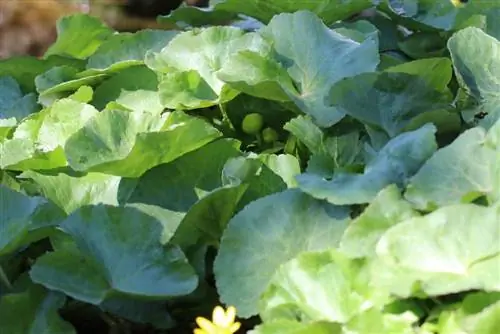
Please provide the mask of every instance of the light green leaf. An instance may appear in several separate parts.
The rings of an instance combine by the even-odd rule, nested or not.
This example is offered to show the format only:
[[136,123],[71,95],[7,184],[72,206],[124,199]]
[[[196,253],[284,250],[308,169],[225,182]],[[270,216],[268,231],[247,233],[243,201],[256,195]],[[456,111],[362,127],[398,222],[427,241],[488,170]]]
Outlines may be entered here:
[[425,113],[435,111],[444,111],[449,108],[452,101],[451,93],[437,90],[428,83],[426,79],[411,74],[385,71],[377,73],[367,73],[346,79],[336,84],[330,92],[329,99],[331,105],[346,114],[370,126],[383,129],[391,138],[404,131],[406,127],[410,125],[413,119]]
[[278,155],[272,154],[261,154],[259,157],[260,160],[276,174],[281,177],[286,184],[288,188],[293,188],[297,186],[297,183],[295,177],[301,173],[300,165],[298,159],[294,156],[287,154],[282,154]]
[[358,13],[365,9],[370,8],[377,1],[365,0],[315,0],[301,1],[275,0],[271,2],[256,0],[249,0],[242,3],[237,0],[217,0],[213,9],[247,15],[255,18],[265,23],[271,21],[274,16],[283,13],[293,13],[302,10],[311,11],[321,18],[327,24],[333,23],[339,20],[347,19],[353,15]]
[[186,295],[194,290],[198,281],[197,276],[180,249],[174,246],[161,247],[160,240],[162,226],[156,218],[146,213],[147,209],[136,205],[126,207],[115,207],[104,205],[85,207],[78,210],[61,224],[61,228],[71,235],[75,241],[79,250],[63,249],[48,253],[39,258],[31,270],[30,275],[34,281],[56,291],[61,291],[74,298],[98,305],[113,291],[153,299],[163,299]]
[[[245,49],[253,50],[258,44],[258,38],[255,43],[253,35],[244,36],[244,31],[234,27],[211,27],[206,29],[187,31],[182,33],[173,38],[167,46],[158,53],[150,52],[146,58],[146,64],[154,70],[164,74],[159,87],[162,103],[167,107],[172,109],[179,108],[186,108],[190,109],[212,105],[228,101],[235,97],[239,93],[233,90],[217,77],[217,72],[223,67],[231,53]],[[257,42],[256,46],[252,45]]]
[[446,311],[441,313],[438,322],[438,328],[440,332],[445,334],[452,333],[483,334],[483,333],[492,334],[497,333],[500,328],[500,303],[499,299],[500,295],[497,293],[486,293],[480,292],[470,294],[465,297],[463,303],[455,310]]
[[45,57],[52,55],[56,55],[67,56],[80,59],[85,59],[94,53],[104,40],[108,38],[112,35],[113,31],[102,23],[98,18],[89,15],[79,14],[67,16],[60,19],[57,23],[57,28],[58,36],[56,42],[52,44],[45,54]]
[[415,334],[416,332],[414,327],[419,319],[416,315],[408,311],[398,314],[383,313],[379,310],[372,308],[358,315],[357,315],[344,326],[344,333],[355,334],[361,334],[370,333],[375,328],[379,331],[384,333],[399,334]]
[[41,112],[42,121],[38,133],[38,139],[36,143],[37,149],[46,152],[54,151],[57,147],[63,147],[68,139],[79,130],[91,119],[99,113],[93,106],[70,99],[61,99],[56,102],[49,108]]
[[500,76],[500,42],[483,31],[477,28],[470,27],[459,31],[450,38],[448,42],[448,47],[450,51],[454,66],[457,78],[461,87],[481,105],[479,110],[490,114],[480,122],[481,125],[487,128],[491,127],[500,117],[500,108],[497,107],[500,103],[500,83],[498,79]]
[[250,334],[272,334],[276,333],[287,334],[339,334],[343,333],[340,324],[327,322],[325,321],[306,323],[295,321],[281,319],[279,320],[258,325],[256,328],[248,332]]
[[66,298],[63,294],[47,291],[40,286],[30,285],[26,291],[3,295],[0,299],[0,328],[0,332],[4,333],[21,334],[75,334],[76,332],[74,328],[60,317],[58,310],[64,306]]
[[340,243],[340,250],[349,256],[360,257],[366,257],[375,255],[375,247],[380,237],[392,226],[407,219],[418,216],[418,213],[412,209],[410,204],[403,199],[398,188],[394,185],[390,185],[379,193],[361,215],[351,222],[345,232]]
[[326,127],[338,122],[345,114],[330,106],[323,101],[333,84],[345,78],[366,72],[374,71],[379,63],[378,47],[376,39],[367,38],[361,44],[327,28],[322,21],[311,12],[300,11],[293,14],[281,14],[274,17],[268,25],[260,30],[260,34],[272,44],[272,52],[263,50],[259,53],[246,51],[237,54],[230,58],[219,74],[220,78],[248,94],[271,99],[282,99],[287,96],[304,112],[314,117],[315,121],[321,126]]
[[122,90],[120,95],[115,102],[133,111],[144,112],[148,112],[157,115],[164,111],[164,107],[162,106],[158,92],[138,89],[139,90],[130,91]]
[[0,244],[0,255],[8,254],[16,249],[20,245],[27,234],[31,223],[33,213],[35,212],[38,206],[42,203],[43,199],[39,197],[30,197],[8,188],[2,184],[0,187]]
[[390,140],[365,167],[363,174],[357,174],[341,172],[335,174],[331,180],[326,180],[320,176],[308,173],[298,176],[299,188],[314,197],[320,199],[325,199],[331,203],[338,205],[370,203],[382,189],[389,185],[394,183],[401,187],[419,170],[426,160],[430,158],[437,148],[437,144],[434,136],[437,129],[432,125],[428,124],[419,129],[411,132],[404,133]]
[[33,140],[24,138],[13,138],[0,143],[0,155],[2,158],[0,161],[0,168],[10,170],[23,171],[33,169],[41,170],[48,169],[52,169],[66,166],[67,164],[66,158],[62,149],[58,148],[50,152],[44,152],[37,148]]
[[[410,201],[419,209],[429,210],[446,205],[473,201],[479,197],[485,195],[490,196],[492,202],[500,197],[500,178],[498,174],[498,165],[500,153],[500,143],[487,143],[487,132],[483,128],[477,127],[463,133],[449,145],[435,152],[416,174],[410,180],[405,196]],[[491,134],[495,132],[500,136],[500,119],[497,126],[490,129]]]
[[70,166],[77,171],[97,172],[126,177],[138,177],[151,168],[160,164],[169,162],[210,142],[221,135],[219,131],[203,120],[179,112],[175,112],[161,116],[145,112],[130,112],[118,110],[104,110],[68,139],[65,146],[65,152]]
[[172,38],[178,33],[177,31],[157,30],[146,29],[133,33],[125,33],[115,34],[109,37],[106,41],[102,43],[96,51],[89,57],[87,65],[87,70],[112,71],[120,70],[131,66],[143,64],[145,56],[148,51],[152,51],[157,52],[167,45]]
[[34,180],[40,188],[45,197],[51,200],[68,214],[85,205],[100,204],[118,205],[121,198],[126,198],[133,189],[127,189],[126,185],[121,184],[121,177],[97,173],[80,174],[67,171],[67,173],[61,172],[49,172],[43,173],[30,170],[23,173],[22,177],[28,177]]
[[86,122],[98,114],[98,111],[90,105],[79,102],[73,99],[61,99],[56,102],[50,107],[45,109],[20,123],[13,135],[14,138],[7,140],[0,144],[0,152],[2,156],[0,163],[0,167],[8,169],[25,171],[31,169],[50,169],[67,166],[66,158],[62,149],[68,138],[84,126]]
[[[430,296],[450,294],[475,289],[490,291],[500,291],[497,268],[500,264],[500,207],[484,207],[471,204],[460,204],[443,207],[425,216],[412,218],[391,227],[381,238],[376,250],[382,262],[373,269],[374,284],[391,289],[392,292],[402,296],[407,296],[421,291]],[[418,290],[412,292],[412,286]]]
[[302,251],[326,249],[337,245],[349,219],[349,210],[345,208],[332,206],[324,202],[318,201],[297,190],[286,190],[286,191],[261,198],[249,204],[230,221],[223,235],[220,248],[214,266],[217,288],[223,302],[235,306],[238,310],[238,315],[245,318],[257,313],[258,302],[260,295],[264,292],[276,269],[282,264],[293,258]]
[[368,285],[363,260],[351,260],[341,253],[334,250],[329,251],[304,253],[280,267],[275,273],[266,290],[262,295],[260,305],[260,315],[265,322],[284,318],[290,320],[298,318],[305,322],[316,321],[328,321],[345,323],[369,307],[380,307],[389,302],[389,294],[379,289],[374,289]]

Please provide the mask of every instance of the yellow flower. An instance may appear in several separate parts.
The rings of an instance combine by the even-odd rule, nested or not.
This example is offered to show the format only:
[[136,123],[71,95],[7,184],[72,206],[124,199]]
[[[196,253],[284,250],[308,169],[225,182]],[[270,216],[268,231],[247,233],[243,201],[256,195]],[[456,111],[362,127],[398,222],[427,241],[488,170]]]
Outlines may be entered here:
[[233,334],[239,329],[241,325],[239,322],[235,322],[236,310],[233,306],[228,307],[226,312],[220,305],[214,308],[211,321],[203,317],[197,317],[196,322],[200,328],[194,329],[194,334]]
[[452,4],[456,7],[462,7],[466,5],[469,1],[467,0],[450,0]]

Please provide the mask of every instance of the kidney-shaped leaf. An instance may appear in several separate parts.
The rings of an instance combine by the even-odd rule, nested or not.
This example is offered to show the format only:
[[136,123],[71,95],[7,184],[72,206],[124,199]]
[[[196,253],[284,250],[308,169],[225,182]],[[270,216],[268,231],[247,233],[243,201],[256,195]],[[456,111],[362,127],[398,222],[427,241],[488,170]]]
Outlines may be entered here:
[[341,253],[334,250],[329,251],[304,253],[280,267],[273,277],[266,291],[262,296],[260,315],[265,322],[285,318],[288,313],[291,321],[297,316],[305,322],[322,320],[343,323],[348,321],[357,314],[361,313],[368,305],[382,306],[389,301],[388,293],[368,286],[366,275],[363,279],[363,260],[351,260]]
[[320,250],[332,247],[337,245],[349,219],[349,210],[343,207],[335,207],[325,202],[316,200],[297,190],[286,190],[286,191],[261,198],[249,204],[230,221],[223,235],[219,252],[215,262],[215,271],[217,286],[223,302],[236,306],[239,316],[248,317],[257,313],[258,301],[261,294],[266,288],[277,268],[282,264],[293,258],[302,251],[309,250]]
[[220,132],[203,120],[178,112],[171,113],[167,117],[156,115],[146,112],[131,112],[119,110],[105,110],[84,125],[85,126],[69,138],[65,146],[65,152],[70,166],[77,171],[92,171],[127,177],[138,177],[151,168],[160,164],[169,162],[210,142],[220,136]]
[[193,269],[180,249],[174,246],[163,247],[160,243],[160,237],[162,233],[162,225],[155,217],[145,213],[148,209],[139,207],[115,207],[102,205],[80,208],[61,224],[62,228],[74,238],[77,248],[59,249],[40,257],[32,268],[30,274],[34,281],[51,289],[61,291],[72,297],[98,305],[112,291],[156,299],[187,295],[196,288],[198,279]]
[[500,268],[500,207],[483,207],[471,204],[458,204],[441,208],[425,216],[412,218],[390,228],[382,237],[377,246],[377,252],[383,263],[381,267],[375,268],[375,280],[391,289],[397,294],[401,286],[411,286],[417,282],[421,290],[429,295],[441,295],[476,289],[483,289],[489,291],[500,291],[500,284],[498,268]]
[[494,133],[500,139],[500,119],[496,126],[492,127],[488,134],[483,128],[477,127],[463,133],[449,145],[439,150],[428,160],[411,180],[406,192],[405,197],[420,209],[429,210],[437,207],[464,202],[470,202],[483,195],[490,196],[492,202],[500,197],[500,178],[499,174],[500,152],[500,141],[496,143],[487,140],[488,136],[493,138]]
[[[337,122],[345,115],[335,108],[328,105],[324,100],[333,84],[344,78],[375,70],[379,62],[379,58],[377,40],[369,37],[360,43],[331,30],[313,13],[305,11],[301,11],[291,14],[281,14],[274,17],[268,25],[260,30],[260,34],[267,40],[272,42],[273,53],[251,53],[247,51],[241,52],[230,58],[219,74],[224,81],[231,82],[239,89],[249,94],[272,99],[285,94],[304,112],[313,116],[319,125],[327,127]],[[281,94],[275,86],[282,88]],[[274,89],[269,90],[270,86]]]

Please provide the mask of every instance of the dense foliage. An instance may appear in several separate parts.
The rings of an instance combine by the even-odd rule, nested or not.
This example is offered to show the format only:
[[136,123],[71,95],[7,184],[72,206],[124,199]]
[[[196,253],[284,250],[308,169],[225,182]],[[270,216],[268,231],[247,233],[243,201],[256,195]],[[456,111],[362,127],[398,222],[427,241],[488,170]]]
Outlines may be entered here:
[[500,2],[475,0],[460,8],[445,0],[372,1],[368,0],[218,0],[208,10],[183,6],[158,21],[176,24],[177,30],[145,30],[134,33],[116,33],[91,16],[74,15],[59,20],[58,38],[42,59],[23,57],[0,61],[0,333],[192,333],[196,316],[208,316],[216,304],[235,305],[243,333],[354,333],[365,334],[440,333],[497,334],[500,330],[500,126]]

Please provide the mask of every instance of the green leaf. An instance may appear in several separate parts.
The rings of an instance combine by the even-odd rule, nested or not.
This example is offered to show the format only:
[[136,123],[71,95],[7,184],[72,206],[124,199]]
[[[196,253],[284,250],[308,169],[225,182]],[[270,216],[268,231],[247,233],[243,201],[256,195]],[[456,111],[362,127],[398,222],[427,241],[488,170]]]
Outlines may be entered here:
[[[425,216],[408,219],[390,228],[382,237],[377,245],[376,251],[382,262],[374,267],[373,275],[375,284],[382,287],[388,287],[394,293],[400,296],[407,296],[421,291],[430,296],[450,294],[475,289],[490,291],[500,291],[500,287],[496,270],[500,264],[500,207],[483,207],[471,204],[457,204],[441,208]],[[411,286],[418,289],[412,293]]]
[[433,30],[438,29],[448,31],[454,30],[468,24],[469,20],[482,13],[486,13],[498,4],[493,1],[469,1],[465,7],[455,7],[450,0],[439,1],[431,0],[406,0],[405,1],[389,0],[389,5],[383,10],[402,24],[412,29]]
[[244,36],[243,30],[233,27],[212,27],[204,29],[197,29],[181,33],[172,39],[169,44],[158,53],[149,52],[146,58],[146,63],[151,69],[164,74],[159,86],[161,101],[167,107],[172,109],[181,108],[191,109],[213,105],[231,100],[238,94],[217,77],[216,73],[222,68],[227,61],[230,54],[240,50],[255,47],[250,44],[251,38]]
[[4,139],[14,127],[26,117],[32,113],[38,111],[38,106],[36,102],[36,96],[33,94],[24,95],[21,90],[17,82],[11,76],[0,77],[0,141]]
[[412,75],[416,75],[427,81],[428,84],[438,91],[446,91],[447,89],[453,74],[453,65],[450,59],[441,57],[443,58],[430,58],[417,60],[404,63],[399,65],[393,66],[385,70],[385,72],[389,72],[406,73]]
[[500,117],[500,108],[497,107],[500,103],[500,84],[497,79],[500,75],[500,41],[490,36],[480,29],[471,27],[462,30],[454,34],[448,41],[448,47],[450,51],[454,66],[456,75],[461,87],[480,104],[480,110],[490,114],[479,123],[486,128],[491,127]]
[[349,256],[360,257],[366,257],[375,255],[375,248],[377,243],[380,238],[390,227],[410,218],[418,216],[418,213],[412,209],[410,204],[403,199],[398,188],[394,184],[380,191],[363,213],[350,223],[344,234],[340,243],[340,250]]
[[371,288],[368,284],[363,260],[351,260],[341,253],[333,250],[328,251],[304,253],[280,267],[274,275],[266,290],[262,295],[260,305],[260,315],[264,322],[285,318],[289,320],[300,319],[305,322],[316,321],[328,321],[345,323],[364,310],[367,305],[382,306],[390,300],[387,292]]
[[353,15],[358,13],[365,9],[372,7],[374,1],[368,0],[317,0],[299,1],[277,0],[271,2],[255,0],[249,0],[242,3],[237,0],[217,0],[214,9],[241,14],[253,17],[265,23],[271,21],[274,16],[283,13],[293,13],[301,10],[313,12],[322,19],[325,23],[329,24],[339,20],[347,19]]
[[33,94],[24,95],[18,83],[10,76],[0,77],[0,127],[4,119],[15,118],[17,124],[19,122],[37,109],[36,100]]
[[113,298],[109,298],[100,305],[100,308],[105,311],[132,321],[136,323],[152,325],[156,328],[161,329],[172,329],[176,324],[174,320],[167,312],[164,301],[143,301],[122,296],[116,296]]
[[167,45],[172,38],[177,35],[178,31],[170,31],[145,29],[135,33],[125,33],[115,34],[109,37],[106,41],[102,43],[96,51],[89,57],[87,65],[87,70],[112,71],[120,70],[131,66],[143,64],[146,53],[149,51],[157,52]]
[[188,26],[197,27],[209,25],[224,25],[238,18],[237,13],[218,10],[217,7],[213,8],[200,8],[192,6],[182,6],[175,9],[167,15],[158,17],[158,22],[162,24],[172,24],[178,27],[183,27]]
[[370,203],[384,187],[394,183],[402,188],[408,181],[432,155],[438,148],[434,137],[436,129],[433,125],[427,124],[419,129],[411,132],[404,133],[390,140],[365,167],[364,174],[357,174],[341,172],[335,174],[331,180],[327,180],[320,176],[308,173],[303,174],[297,177],[300,189],[318,199],[325,199],[333,204],[340,205]]
[[248,204],[258,199],[287,189],[287,186],[283,178],[266,165],[264,161],[257,156],[252,156],[248,157],[242,157],[232,158],[227,161],[222,172],[222,181],[224,185],[231,185],[250,184],[239,203],[237,210],[238,212]]
[[77,171],[97,172],[126,177],[138,177],[151,168],[160,164],[169,162],[210,142],[220,136],[220,132],[203,120],[179,112],[175,112],[162,116],[149,113],[131,112],[119,110],[104,110],[68,139],[65,146],[65,152],[70,166]]
[[28,232],[31,222],[32,216],[36,209],[41,204],[43,199],[39,197],[30,197],[6,187],[2,184],[0,187],[0,207],[1,211],[0,228],[0,255],[7,254],[15,250],[22,243]]
[[81,77],[78,76],[78,69],[67,66],[57,66],[59,67],[54,67],[47,71],[39,75],[35,78],[35,82],[37,90],[40,94],[40,99],[48,100],[52,95],[57,99],[59,95],[69,92],[75,91],[82,86],[87,85],[94,86],[102,81],[107,77],[104,75],[93,75]]
[[56,55],[67,56],[79,59],[85,59],[94,53],[102,42],[112,35],[113,31],[102,23],[98,18],[89,15],[79,14],[69,16],[65,16],[57,21],[57,28],[58,36],[56,42],[52,44],[45,54],[45,57],[52,55]]
[[[233,205],[239,201],[239,184],[232,188],[228,187],[223,188],[221,176],[224,165],[228,159],[241,155],[238,142],[228,139],[214,141],[171,162],[151,169],[141,176],[127,202],[132,203],[141,203],[158,206],[173,213],[171,219],[176,221],[180,224],[174,237],[175,244],[188,245],[195,242],[199,238],[209,238],[215,234],[226,224],[233,212]],[[174,231],[170,234],[164,232],[161,239],[163,244],[169,241]],[[211,228],[217,227],[217,231]]]
[[498,40],[500,40],[500,25],[497,19],[498,15],[500,15],[500,8],[491,8],[493,9],[489,9],[486,13],[486,25],[485,30],[489,35],[494,37]]
[[438,32],[432,32],[422,31],[413,33],[401,39],[398,43],[398,48],[408,56],[414,59],[423,59],[435,57],[443,57],[447,55],[446,44],[447,40],[446,36]]
[[35,85],[34,81],[36,76],[51,69],[52,67],[65,65],[79,68],[83,66],[83,62],[80,60],[57,56],[50,56],[46,59],[39,59],[32,57],[25,56],[21,57],[16,57],[0,60],[0,76],[10,76],[17,81],[24,92],[35,92]]
[[219,252],[215,261],[214,269],[218,291],[223,302],[235,306],[238,310],[238,315],[242,317],[248,317],[257,313],[258,301],[261,294],[266,288],[277,268],[303,251],[310,250],[319,250],[337,246],[349,218],[349,210],[342,207],[335,207],[321,201],[316,200],[296,190],[286,190],[286,191],[261,198],[251,203],[231,219],[223,235]]
[[[147,91],[148,93],[153,92],[157,94],[158,79],[156,73],[145,66],[135,66],[123,70],[106,80],[98,86],[96,88],[92,103],[99,110],[104,109],[109,102],[117,100],[123,95],[128,95],[137,90]],[[136,108],[130,108],[134,110]]]
[[[268,25],[260,30],[260,34],[272,45],[272,52],[264,50],[258,53],[247,51],[240,52],[231,57],[219,73],[220,78],[248,94],[275,100],[287,97],[293,101],[302,111],[314,117],[318,125],[326,127],[337,122],[345,115],[338,110],[326,104],[324,100],[333,84],[344,78],[375,70],[379,62],[377,41],[370,37],[359,43],[329,29],[320,19],[310,12],[300,11],[293,14],[281,14],[274,17]],[[302,50],[309,50],[305,54]],[[330,57],[324,55],[335,55]]]
[[312,155],[308,163],[307,172],[321,175],[325,177],[331,177],[335,171],[343,170],[347,170],[354,165],[362,163],[362,144],[359,133],[355,131],[343,135],[335,136],[329,136],[326,134],[307,117],[300,116],[289,121],[283,128],[290,132],[308,148]]
[[40,286],[30,285],[26,291],[9,294],[5,295],[0,298],[0,317],[2,320],[0,323],[0,332],[5,333],[28,334],[75,334],[76,332],[74,328],[60,317],[58,310],[64,306],[66,298],[64,295],[56,292],[47,291]]
[[[477,127],[463,133],[449,145],[435,152],[416,174],[410,180],[405,196],[410,201],[418,208],[424,210],[431,210],[435,208],[458,203],[471,202],[481,196],[488,195],[492,202],[500,198],[500,180],[498,172],[498,167],[500,151],[500,141],[493,143],[488,142],[486,132],[483,128]],[[500,119],[496,126],[490,129],[490,133],[495,133],[498,139],[500,135]]]
[[418,76],[405,73],[391,72],[372,73],[367,73],[345,79],[334,86],[330,92],[329,100],[333,106],[342,112],[370,126],[383,129],[389,136],[393,137],[404,131],[414,118],[431,111],[444,111],[450,107],[452,97],[449,91],[445,93],[432,87],[426,80]]
[[184,248],[196,244],[200,240],[212,245],[218,245],[221,237],[228,223],[236,211],[237,206],[247,189],[249,185],[242,185],[238,186],[228,186],[216,189],[204,196],[189,209],[176,231],[172,241]]
[[60,249],[40,257],[30,271],[31,278],[36,282],[56,291],[61,291],[74,298],[97,305],[114,291],[130,295],[151,299],[162,299],[185,295],[193,291],[197,284],[197,276],[180,249],[174,246],[161,247],[160,240],[162,226],[155,216],[146,213],[148,208],[137,205],[122,207],[115,207],[104,205],[85,207],[78,210],[61,224],[61,228],[71,235],[75,241],[78,249]]

